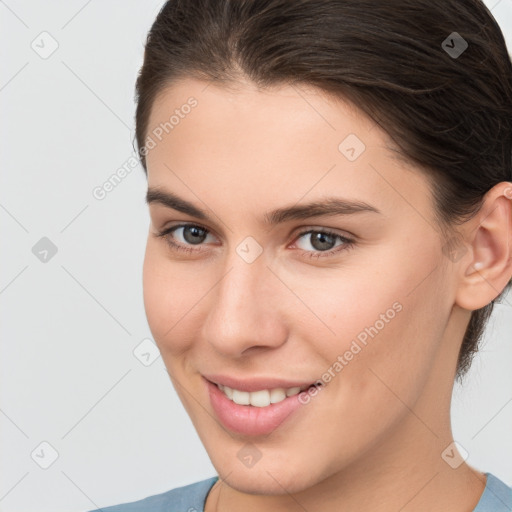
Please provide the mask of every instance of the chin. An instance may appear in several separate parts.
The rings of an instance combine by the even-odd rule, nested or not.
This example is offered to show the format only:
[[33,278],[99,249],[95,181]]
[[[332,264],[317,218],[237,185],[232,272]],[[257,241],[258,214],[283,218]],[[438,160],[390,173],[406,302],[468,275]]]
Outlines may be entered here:
[[278,473],[274,472],[266,472],[264,469],[256,474],[251,470],[228,473],[226,483],[232,488],[245,494],[274,496],[300,493],[311,486],[311,482],[295,478],[290,478],[289,472],[283,471]]
[[285,459],[273,459],[270,464],[264,464],[263,458],[251,467],[245,467],[236,457],[236,464],[225,460],[218,464],[216,460],[214,466],[221,479],[232,488],[240,492],[255,495],[282,495],[299,493],[318,483],[322,479],[320,475],[316,481],[310,465],[300,468],[296,467],[294,472]]

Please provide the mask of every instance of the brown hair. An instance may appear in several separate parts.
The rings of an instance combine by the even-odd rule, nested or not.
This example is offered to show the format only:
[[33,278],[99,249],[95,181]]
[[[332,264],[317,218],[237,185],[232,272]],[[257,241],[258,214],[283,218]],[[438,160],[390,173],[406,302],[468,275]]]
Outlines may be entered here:
[[[210,81],[229,87],[247,78],[261,88],[297,83],[316,87],[353,103],[381,126],[397,146],[397,155],[419,166],[430,177],[436,215],[443,234],[476,214],[486,193],[497,183],[512,180],[512,65],[501,30],[485,4],[479,0],[277,0],[169,0],[162,7],[147,37],[143,64],[136,82],[136,140],[142,164],[147,174],[145,141],[152,106],[158,94],[179,79],[188,78]],[[472,313],[459,353],[456,378],[461,380],[470,366],[495,302],[499,302],[511,286],[510,281],[501,294],[488,305]]]

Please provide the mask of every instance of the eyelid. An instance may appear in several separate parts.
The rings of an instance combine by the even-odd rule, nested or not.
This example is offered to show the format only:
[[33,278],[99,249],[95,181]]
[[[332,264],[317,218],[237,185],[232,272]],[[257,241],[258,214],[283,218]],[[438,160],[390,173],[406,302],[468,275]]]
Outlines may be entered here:
[[[308,225],[295,228],[292,232],[293,240],[312,231],[330,232],[334,235],[339,236],[343,238],[355,240],[357,237],[353,234],[345,230],[340,231],[336,228],[326,226],[314,225]],[[216,238],[220,238],[215,233],[215,231],[200,223],[189,221],[191,222],[179,222],[175,224],[167,225],[159,230],[158,231],[159,234],[165,233],[174,228],[177,229],[180,227],[188,227],[186,226],[198,227],[204,230],[209,234],[213,234]]]
[[303,226],[297,229],[297,233],[293,236],[296,237],[301,236],[309,232],[314,232],[318,231],[323,232],[328,232],[340,237],[350,239],[356,239],[356,236],[349,232],[345,230],[341,230],[337,228],[327,227],[329,226],[310,225],[312,226]]

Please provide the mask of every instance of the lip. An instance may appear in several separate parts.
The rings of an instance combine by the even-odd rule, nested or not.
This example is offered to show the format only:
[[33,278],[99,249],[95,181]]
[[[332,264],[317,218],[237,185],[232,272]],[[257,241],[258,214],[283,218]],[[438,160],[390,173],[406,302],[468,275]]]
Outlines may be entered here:
[[[249,405],[238,405],[231,400],[218,388],[217,384],[210,381],[205,378],[204,381],[206,385],[212,408],[215,414],[225,428],[233,432],[244,435],[255,436],[267,435],[271,433],[294,415],[303,405],[299,399],[299,394],[294,395],[286,398],[280,402],[271,404],[266,407],[257,407]],[[246,381],[244,384],[255,389],[262,389],[259,384]],[[265,380],[265,385],[269,384],[269,380]]]
[[220,384],[237,390],[249,392],[263,390],[269,390],[279,388],[289,389],[288,388],[298,387],[303,391],[312,385],[317,381],[310,381],[308,382],[295,380],[295,381],[276,378],[271,377],[267,378],[263,377],[256,377],[249,379],[245,379],[237,378],[225,375],[207,375],[203,374],[204,378],[214,384]]

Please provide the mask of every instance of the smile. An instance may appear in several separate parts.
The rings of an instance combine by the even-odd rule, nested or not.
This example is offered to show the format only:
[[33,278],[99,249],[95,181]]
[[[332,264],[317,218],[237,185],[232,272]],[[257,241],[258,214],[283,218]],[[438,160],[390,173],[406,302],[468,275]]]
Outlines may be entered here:
[[[281,402],[287,398],[298,394],[303,390],[299,387],[267,389],[249,392],[235,389],[217,383],[217,386],[225,395],[230,400],[239,405],[250,405],[256,407],[266,407],[272,404]],[[308,386],[303,389],[307,389]]]

